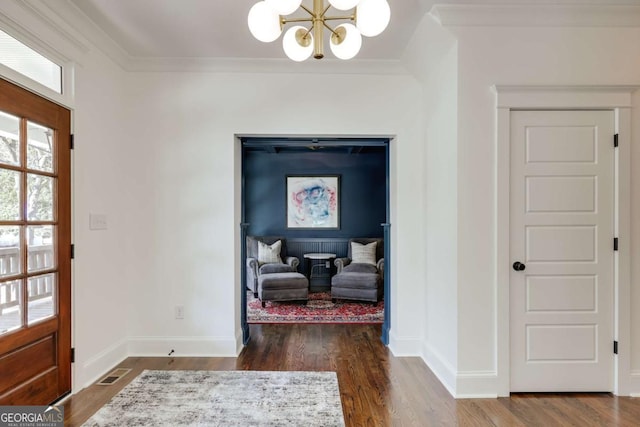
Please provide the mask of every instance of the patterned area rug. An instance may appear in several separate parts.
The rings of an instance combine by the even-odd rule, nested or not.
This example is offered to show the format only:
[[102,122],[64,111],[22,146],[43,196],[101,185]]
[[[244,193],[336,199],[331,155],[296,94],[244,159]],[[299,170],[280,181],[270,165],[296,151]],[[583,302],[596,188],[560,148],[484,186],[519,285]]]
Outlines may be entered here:
[[114,426],[167,427],[190,426],[345,426],[344,421],[336,372],[296,372],[232,371],[144,371],[85,423],[83,427]]
[[380,301],[375,308],[371,303],[364,303],[342,300],[338,300],[333,303],[329,292],[309,293],[309,299],[306,305],[296,301],[290,302],[266,302],[266,307],[262,309],[260,300],[253,297],[253,293],[248,292],[247,297],[248,304],[247,315],[247,323],[384,323],[384,302]]

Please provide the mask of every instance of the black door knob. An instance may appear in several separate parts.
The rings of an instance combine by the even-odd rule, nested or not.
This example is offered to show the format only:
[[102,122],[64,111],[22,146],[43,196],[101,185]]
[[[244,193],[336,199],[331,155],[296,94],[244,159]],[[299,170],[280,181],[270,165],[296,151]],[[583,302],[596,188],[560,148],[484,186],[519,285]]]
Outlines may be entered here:
[[526,266],[522,263],[517,261],[513,263],[513,269],[516,271],[521,271],[525,270]]

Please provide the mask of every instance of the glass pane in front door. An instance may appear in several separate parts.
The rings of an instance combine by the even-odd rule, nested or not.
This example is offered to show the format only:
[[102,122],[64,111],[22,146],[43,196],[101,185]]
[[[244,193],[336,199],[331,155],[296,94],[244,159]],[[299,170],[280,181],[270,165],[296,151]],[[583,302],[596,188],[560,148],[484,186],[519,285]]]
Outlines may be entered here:
[[27,185],[27,219],[31,221],[52,221],[54,218],[53,212],[54,208],[54,179],[50,177],[36,174],[28,174]]
[[28,291],[28,323],[30,324],[45,319],[54,315],[55,313],[56,277],[54,273],[42,275],[29,278],[27,287]]
[[53,172],[53,143],[54,145],[53,131],[47,127],[41,126],[31,122],[27,122],[27,168],[45,172]]
[[14,170],[6,169],[0,167],[0,221],[12,221],[19,220],[21,217],[20,201],[21,201],[20,193],[22,178],[22,173]]
[[26,228],[27,234],[27,241],[28,259],[27,264],[28,272],[36,272],[48,270],[55,268],[55,253],[54,249],[55,245],[54,227],[51,225],[39,225],[35,226],[29,226]]
[[20,148],[19,131],[20,121],[17,117],[4,113],[0,110],[0,163],[8,165],[20,165]]
[[14,330],[22,326],[22,304],[21,291],[22,287],[21,280],[13,280],[0,282],[0,335]]
[[20,227],[16,226],[0,226],[0,279],[15,276],[21,273],[22,257],[20,241]]

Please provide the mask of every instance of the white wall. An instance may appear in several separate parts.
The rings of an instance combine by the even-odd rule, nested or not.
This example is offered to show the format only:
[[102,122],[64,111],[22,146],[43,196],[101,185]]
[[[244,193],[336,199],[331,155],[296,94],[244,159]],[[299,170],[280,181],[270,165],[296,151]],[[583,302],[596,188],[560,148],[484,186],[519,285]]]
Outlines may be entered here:
[[[129,139],[122,107],[126,102],[123,72],[98,53],[90,53],[83,64],[75,69],[75,105],[73,116],[75,131],[75,145],[73,167],[73,215],[75,252],[76,256],[73,262],[73,309],[74,345],[76,349],[76,361],[74,373],[74,388],[84,387],[127,355],[129,292],[130,280],[128,276],[131,263],[135,261],[126,250],[128,244],[127,227],[128,212],[136,207],[129,196],[130,181],[122,171],[133,167],[129,153]],[[107,214],[108,229],[98,231],[89,229],[89,213]]]
[[424,260],[426,271],[423,345],[420,351],[433,371],[454,395],[458,350],[457,333],[458,317],[457,274],[458,250],[457,203],[457,158],[458,154],[457,141],[458,126],[457,115],[458,96],[457,87],[457,44],[455,38],[430,16],[425,16],[407,49],[405,59],[414,75],[419,76],[423,89],[423,109],[421,113],[424,129],[423,137],[426,145],[425,156],[422,161],[425,177],[424,190],[424,244],[427,249]]
[[[630,391],[635,396],[640,396],[640,261],[640,166],[640,121],[640,91],[635,91],[633,98],[634,109],[632,113],[632,124],[631,133],[632,137],[631,150],[631,231],[630,239],[631,251],[631,299],[630,304],[631,308],[630,343],[626,348],[630,348],[631,376]],[[640,63],[635,67],[636,75],[640,74]]]
[[[457,207],[450,210],[457,215],[457,300],[455,304],[457,316],[457,359],[446,352],[450,345],[435,342],[427,319],[425,360],[437,372],[439,367],[428,354],[430,346],[444,354],[443,358],[451,362],[457,381],[441,377],[456,396],[489,396],[498,394],[500,381],[509,384],[504,371],[498,371],[498,341],[509,337],[498,337],[496,292],[497,288],[496,277],[496,229],[497,225],[496,198],[496,103],[492,85],[640,85],[640,58],[636,47],[640,41],[640,28],[578,28],[461,26],[448,28],[457,42],[457,82],[453,85],[457,90],[457,156]],[[630,353],[632,375],[624,379],[632,393],[640,391],[640,263],[633,261],[639,258],[640,226],[640,177],[632,168],[632,233],[631,326],[631,342],[623,344]],[[639,164],[639,97],[636,92],[632,117],[632,164]],[[450,307],[449,297],[431,291],[439,285],[436,273],[428,272],[427,305]],[[426,48],[430,46],[434,31],[428,29],[433,23],[425,19],[416,35]],[[441,107],[437,87],[425,90],[425,109]],[[429,218],[426,236],[436,240],[440,219]],[[442,48],[432,47],[417,54],[435,59],[442,58]],[[430,70],[413,67],[421,81],[428,81]],[[431,185],[427,182],[427,204],[438,199]],[[427,120],[426,126],[428,135],[435,131]],[[448,280],[455,281],[455,273],[448,271]],[[428,149],[427,156],[436,156],[440,154]],[[427,158],[427,168],[434,164],[434,159]],[[430,244],[428,259],[433,257]],[[428,270],[435,267],[429,262]]]
[[[136,269],[129,284],[132,307],[129,315],[131,355],[163,355],[174,349],[177,355],[235,355],[240,305],[239,222],[237,170],[239,152],[235,135],[368,135],[393,136],[392,165],[392,334],[402,345],[420,345],[414,325],[420,325],[423,273],[421,266],[423,246],[413,238],[421,226],[421,212],[411,208],[420,202],[420,193],[414,191],[416,182],[422,181],[420,127],[417,121],[419,84],[411,77],[359,75],[184,73],[135,73],[128,75],[129,106],[126,111],[132,130],[129,138],[135,149],[131,152],[138,167],[126,171],[137,207],[128,214],[132,259]],[[184,305],[185,320],[174,320],[174,305]]]

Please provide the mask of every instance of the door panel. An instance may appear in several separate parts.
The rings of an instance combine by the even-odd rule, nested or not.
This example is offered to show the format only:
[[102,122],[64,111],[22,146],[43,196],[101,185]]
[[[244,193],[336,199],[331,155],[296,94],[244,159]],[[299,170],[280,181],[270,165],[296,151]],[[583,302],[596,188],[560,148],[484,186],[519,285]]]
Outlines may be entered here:
[[527,213],[542,212],[594,212],[595,208],[596,190],[597,183],[595,177],[527,177],[526,180]]
[[70,248],[71,237],[70,198],[70,111],[1,79],[0,80],[0,368],[0,405],[43,405],[53,402],[71,390],[71,271]]
[[510,242],[512,263],[518,261],[525,265],[524,271],[512,268],[510,276],[511,356],[511,392],[580,391],[611,391],[613,387],[613,274],[614,188],[613,111],[513,111],[511,118]]

